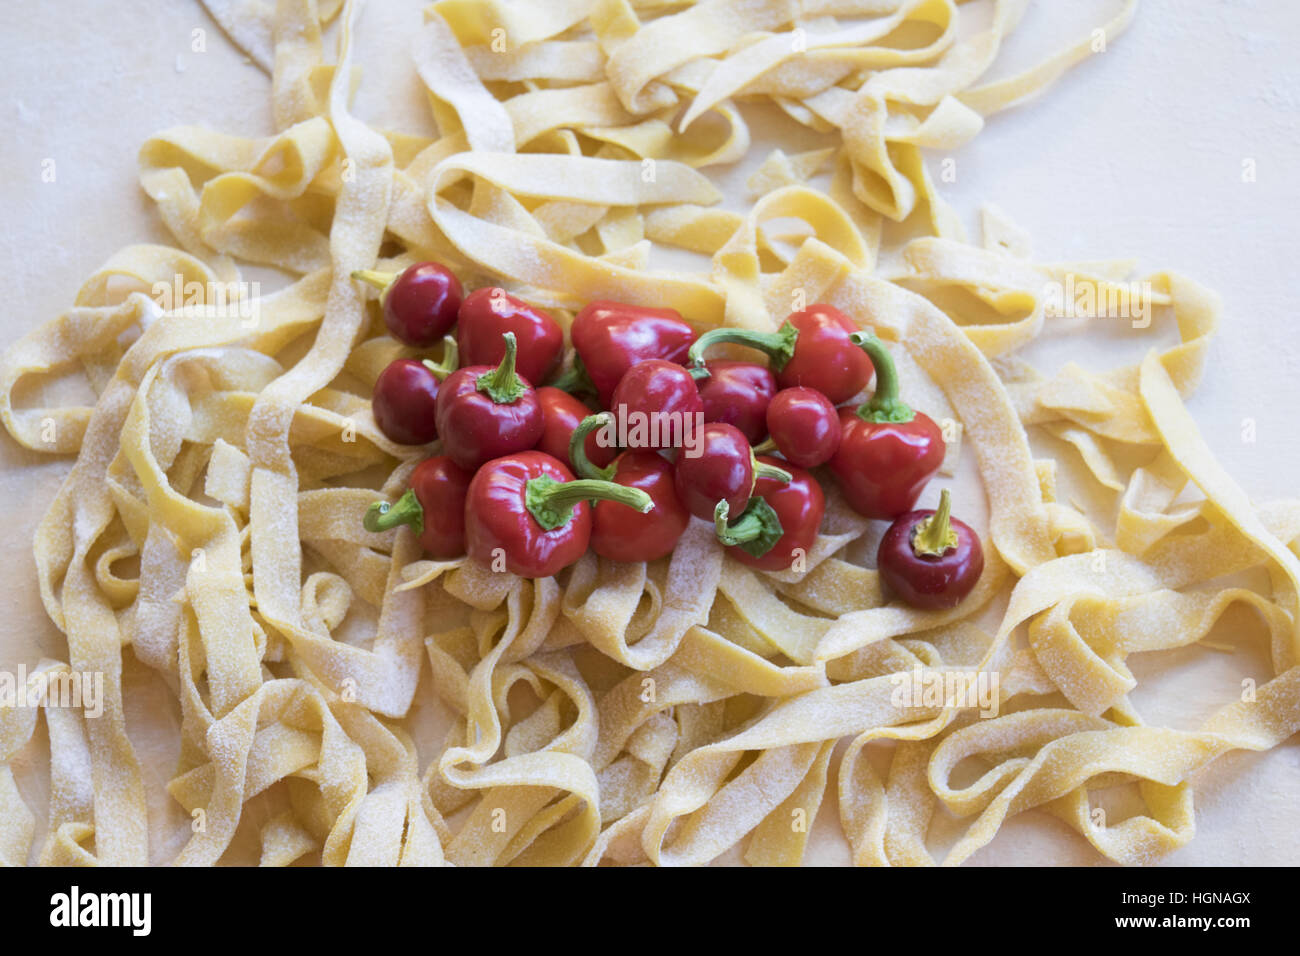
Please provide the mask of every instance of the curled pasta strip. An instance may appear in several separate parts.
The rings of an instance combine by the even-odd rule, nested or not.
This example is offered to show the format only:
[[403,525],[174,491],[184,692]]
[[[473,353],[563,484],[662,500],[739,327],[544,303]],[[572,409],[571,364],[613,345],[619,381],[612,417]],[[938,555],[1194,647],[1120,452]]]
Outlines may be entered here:
[[[1079,826],[1080,832],[1118,862],[1139,863],[1184,844],[1193,833],[1189,790],[1179,787],[1194,770],[1229,749],[1268,749],[1296,731],[1300,671],[1293,667],[1262,686],[1257,702],[1231,704],[1212,716],[1203,731],[1192,733],[1160,728],[1114,726],[1075,712],[1028,711],[988,721],[955,732],[936,748],[930,764],[930,782],[940,800],[956,813],[980,813],[978,818],[949,854],[946,863],[960,863],[989,840],[1004,817],[1047,802],[1062,800],[1092,779],[1117,774],[1140,778],[1150,814],[1124,820],[1109,833],[1094,836],[1095,825],[1079,803],[1058,815]],[[960,757],[983,752],[988,740],[1003,754],[1022,747],[1040,748],[1032,758],[1010,756],[965,791],[950,790],[945,779]]]
[[622,565],[598,559],[592,553],[585,556],[573,569],[564,598],[564,612],[592,645],[622,663],[637,670],[650,670],[672,657],[690,627],[705,623],[722,567],[721,550],[705,522],[692,521],[668,560],[660,604],[651,626],[638,634],[631,631],[646,588],[648,569],[643,565]]

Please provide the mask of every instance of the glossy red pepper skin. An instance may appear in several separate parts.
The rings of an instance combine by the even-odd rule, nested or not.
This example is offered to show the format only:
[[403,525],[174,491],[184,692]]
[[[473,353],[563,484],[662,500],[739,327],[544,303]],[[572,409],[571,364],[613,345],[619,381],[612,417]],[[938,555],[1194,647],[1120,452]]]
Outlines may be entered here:
[[641,513],[626,505],[611,501],[598,501],[593,506],[591,547],[599,555],[610,560],[636,563],[655,560],[670,553],[688,524],[690,516],[678,497],[675,487],[673,465],[660,455],[650,450],[633,449],[620,454],[613,464],[612,480],[621,485],[638,488],[649,494],[654,504],[652,512]]
[[684,450],[678,452],[675,462],[675,485],[679,499],[693,515],[712,521],[719,500],[726,500],[732,516],[739,515],[745,508],[754,486],[753,453],[744,435],[734,426],[721,423],[711,423],[704,426],[700,455],[693,457]]
[[928,416],[918,412],[912,420],[904,423],[876,423],[864,421],[851,408],[841,408],[838,413],[842,429],[840,445],[829,463],[849,504],[867,518],[891,520],[912,509],[926,484],[944,461],[945,446],[940,429]]
[[769,404],[777,393],[776,377],[768,368],[754,363],[728,360],[710,360],[705,363],[710,376],[697,382],[698,390],[702,401],[705,421],[730,424],[738,428],[752,445],[761,442],[768,429],[766,418]]
[[431,370],[421,362],[411,359],[398,359],[389,364],[378,376],[372,394],[372,410],[376,423],[385,436],[397,444],[410,445],[421,445],[432,441],[438,437],[436,418],[436,404],[440,389],[439,382]]
[[496,287],[476,289],[466,296],[460,306],[456,334],[461,360],[465,365],[497,365],[505,355],[503,336],[505,332],[514,332],[518,343],[517,372],[531,383],[546,382],[558,367],[564,347],[563,330],[551,316]]
[[982,573],[984,562],[982,546],[978,535],[965,523],[953,518],[948,523],[957,536],[957,544],[941,555],[917,554],[912,545],[912,537],[917,525],[935,515],[934,509],[920,509],[901,514],[891,525],[882,539],[877,552],[877,568],[882,579],[891,590],[908,605],[921,609],[938,610],[950,609],[960,603],[974,587]]
[[449,457],[440,455],[424,459],[411,473],[408,489],[395,503],[381,500],[372,503],[363,517],[362,526],[369,532],[380,533],[404,524],[409,526],[417,535],[426,552],[435,558],[448,559],[465,554],[465,506],[472,474],[458,467]]
[[557,459],[538,451],[526,451],[493,460],[479,469],[471,482],[465,506],[466,545],[469,557],[487,567],[498,567],[497,558],[503,559],[505,570],[524,577],[535,578],[552,576],[578,560],[588,547],[591,531],[591,505],[584,501],[573,506],[572,516],[563,527],[548,531],[530,513],[526,504],[526,490],[529,479],[544,475],[558,482],[573,481],[573,473]]
[[[579,399],[560,389],[546,386],[536,389],[536,395],[542,411],[543,421],[543,432],[535,448],[554,457],[571,469],[573,465],[569,457],[569,443],[574,431],[584,418],[591,414],[591,410]],[[611,463],[618,454],[617,447],[604,447],[598,444],[596,432],[585,437],[584,446],[588,457],[597,467],[604,467]]]
[[821,392],[806,387],[795,387],[779,391],[768,406],[766,420],[768,431],[773,442],[787,461],[802,468],[816,467],[830,460],[839,447],[842,429],[837,410]]
[[805,558],[817,539],[825,510],[825,497],[819,483],[808,471],[767,456],[758,456],[758,462],[780,467],[791,474],[791,479],[787,484],[761,475],[756,481],[753,494],[764,499],[772,508],[781,522],[782,534],[770,550],[760,556],[751,555],[739,546],[731,546],[726,549],[737,560],[751,567],[771,571],[791,570],[797,558]]
[[807,387],[821,391],[834,406],[847,401],[867,387],[873,372],[871,361],[863,351],[849,340],[849,335],[859,330],[858,326],[841,311],[830,305],[818,304],[790,315],[787,319],[799,333],[793,355],[776,376],[780,388]]
[[492,366],[471,366],[454,371],[441,386],[437,399],[437,430],[443,440],[445,452],[462,468],[472,470],[492,459],[534,447],[544,433],[542,411],[534,389],[525,381],[525,388],[516,400],[506,403],[497,403],[477,386],[479,377],[496,371]]
[[473,475],[456,465],[448,456],[438,455],[424,460],[412,471],[409,482],[423,510],[423,529],[419,539],[425,551],[434,558],[451,559],[465,554],[465,533],[464,514],[466,497]]
[[852,337],[859,329],[848,316],[828,304],[818,304],[791,314],[776,332],[765,332],[729,327],[719,327],[705,332],[691,349],[689,359],[695,369],[704,365],[703,354],[715,344],[729,342],[757,349],[768,354],[780,388],[809,387],[822,392],[834,404],[845,402],[868,386],[873,370],[872,361]]
[[456,323],[463,296],[463,287],[455,275],[443,265],[432,262],[422,262],[411,265],[401,272],[383,293],[382,308],[385,323],[390,333],[403,343],[419,348],[429,347],[437,343]]
[[646,428],[647,448],[666,448],[675,439],[685,440],[700,423],[703,405],[694,380],[683,366],[666,360],[650,359],[635,364],[620,380],[611,397],[610,408],[615,415],[628,424],[629,434],[639,415],[644,422],[661,422],[661,427]]
[[619,380],[637,362],[649,359],[660,359],[684,365],[697,334],[675,310],[644,307],[605,301],[596,301],[589,304],[576,315],[570,330],[572,343],[603,405],[608,406]]

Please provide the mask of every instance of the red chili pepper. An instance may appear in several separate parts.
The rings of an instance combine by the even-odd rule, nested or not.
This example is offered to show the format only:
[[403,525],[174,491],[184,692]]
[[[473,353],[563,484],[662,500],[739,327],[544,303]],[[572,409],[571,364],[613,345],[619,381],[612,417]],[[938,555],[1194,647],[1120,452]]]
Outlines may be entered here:
[[446,453],[461,467],[472,470],[491,459],[534,447],[543,433],[542,412],[532,385],[515,373],[516,344],[513,333],[505,333],[505,354],[499,366],[469,366],[452,373],[438,392],[436,408],[437,429],[443,440]]
[[950,516],[951,503],[949,490],[943,489],[938,510],[927,509],[911,511],[898,517],[891,525],[882,539],[878,550],[877,565],[881,578],[906,604],[923,609],[947,609],[956,606],[971,592],[981,575],[984,564],[982,545],[978,536],[967,524]]
[[436,403],[440,388],[439,382],[448,377],[457,364],[457,347],[454,339],[446,336],[443,362],[438,364],[410,359],[398,359],[390,363],[377,377],[372,394],[372,411],[377,425],[383,434],[397,444],[416,445],[425,444],[437,438]]
[[610,400],[611,409],[625,425],[627,435],[636,438],[635,446],[649,449],[675,447],[688,441],[691,432],[699,426],[703,413],[703,405],[694,380],[683,366],[665,360],[649,359],[637,363],[621,378]]
[[433,557],[443,559],[455,558],[465,553],[465,501],[473,475],[457,466],[447,455],[426,458],[411,473],[408,489],[393,506],[381,500],[371,504],[364,517],[363,524],[367,531],[379,532],[406,523],[414,530],[426,552]]
[[758,349],[768,355],[781,388],[804,386],[821,391],[834,405],[846,401],[866,388],[872,373],[872,365],[867,356],[850,338],[859,328],[846,314],[827,304],[816,304],[805,310],[791,314],[778,331],[768,333],[735,328],[715,328],[701,335],[689,351],[692,364],[697,368],[704,367],[703,354],[712,345],[723,342],[737,343]]
[[768,407],[766,420],[771,442],[787,461],[804,468],[816,467],[830,460],[838,448],[841,440],[841,425],[836,409],[822,393],[810,388],[797,387],[780,390]]
[[585,377],[604,405],[608,406],[618,382],[628,370],[638,362],[649,359],[660,359],[684,365],[696,334],[675,310],[644,307],[606,301],[596,301],[589,304],[575,316],[570,333],[576,356],[573,384],[566,382],[564,386],[573,391]]
[[549,378],[558,366],[564,346],[563,330],[551,316],[495,286],[472,291],[461,304],[456,335],[462,359],[466,365],[498,365],[505,355],[503,334],[510,331],[517,337],[517,372],[531,383],[540,383]]
[[844,408],[839,411],[842,433],[839,447],[829,463],[851,507],[868,518],[891,520],[912,508],[926,484],[944,461],[945,445],[940,429],[927,415],[915,412],[899,399],[898,379],[892,359],[880,341],[872,333],[860,332],[853,337],[870,355],[876,369],[877,383],[875,395],[856,410]]
[[[584,419],[592,414],[591,409],[580,400],[567,392],[551,386],[544,386],[536,389],[537,398],[542,410],[543,420],[543,433],[535,448],[556,458],[571,468],[573,464],[569,454],[569,445],[574,431]],[[597,433],[587,433],[584,447],[588,459],[599,467],[606,467],[619,454],[616,446],[605,447],[597,444]]]
[[591,531],[590,500],[611,500],[646,512],[654,507],[651,498],[644,491],[600,480],[574,480],[572,473],[559,460],[538,451],[526,451],[492,460],[477,471],[469,487],[465,508],[467,552],[471,558],[484,566],[531,578],[552,576],[579,559],[588,547]]
[[761,442],[767,432],[766,415],[769,404],[777,392],[776,379],[772,372],[764,366],[747,362],[724,360],[712,360],[704,363],[708,374],[696,383],[703,404],[704,422],[720,422],[733,425],[740,430],[751,444]]
[[[806,557],[816,540],[825,510],[825,497],[819,483],[808,471],[759,455],[759,463],[784,466],[792,477],[787,483],[761,476],[756,482],[754,494],[745,510],[734,523],[728,524],[729,510],[724,502],[719,503],[715,516],[718,537],[737,560],[752,567],[770,571],[790,570],[798,559]],[[776,518],[774,540],[771,520],[766,511]],[[765,509],[758,506],[759,501],[766,505]]]
[[670,553],[688,524],[690,516],[676,494],[673,465],[656,452],[644,449],[634,449],[622,452],[609,467],[595,467],[583,450],[599,429],[613,427],[614,415],[607,412],[587,417],[572,436],[570,451],[578,477],[604,480],[645,491],[655,505],[651,511],[642,513],[616,501],[599,501],[592,508],[591,547],[601,556],[611,560],[629,562],[653,561]]
[[361,269],[352,273],[352,278],[361,280],[381,290],[381,301],[385,323],[391,334],[401,342],[419,348],[432,346],[455,325],[463,296],[463,288],[456,276],[445,267],[435,262],[419,262],[396,274]]
[[777,480],[789,480],[789,473],[776,466],[758,463],[749,444],[742,433],[734,426],[721,423],[710,423],[703,427],[698,454],[692,455],[689,448],[678,452],[675,463],[675,485],[679,498],[691,513],[706,520],[713,520],[719,500],[725,500],[732,514],[739,514],[746,506],[753,492],[756,475],[765,475]]

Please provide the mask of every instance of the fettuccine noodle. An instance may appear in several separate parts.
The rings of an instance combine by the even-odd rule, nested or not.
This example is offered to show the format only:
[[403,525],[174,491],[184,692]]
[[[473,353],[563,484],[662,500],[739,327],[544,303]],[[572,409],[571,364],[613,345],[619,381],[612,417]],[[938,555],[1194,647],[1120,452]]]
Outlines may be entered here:
[[[221,863],[256,797],[262,863],[520,865],[705,864],[743,841],[751,865],[798,865],[829,786],[856,864],[934,864],[926,832],[939,806],[969,823],[941,862],[958,864],[992,840],[1006,818],[1036,807],[1061,818],[1112,861],[1147,863],[1193,837],[1192,775],[1229,749],[1266,750],[1300,730],[1300,501],[1253,504],[1208,452],[1182,402],[1199,381],[1220,310],[1213,294],[1185,277],[1160,272],[1130,283],[1128,263],[1038,264],[1020,230],[988,211],[980,243],[970,243],[926,171],[922,151],[960,147],[995,113],[1038,92],[1129,24],[1137,0],[1117,4],[1095,33],[1004,80],[983,80],[1029,0],[995,0],[987,26],[963,32],[956,0],[438,0],[411,49],[440,137],[375,130],[350,112],[358,4],[310,0],[204,3],[229,36],[269,75],[277,133],[257,140],[190,127],[162,131],[140,148],[140,177],[177,246],[130,245],[86,281],[69,311],[11,345],[0,362],[0,419],[24,447],[77,458],[35,535],[37,578],[47,612],[67,638],[67,660],[43,660],[28,680],[77,671],[105,676],[102,716],[58,707],[0,709],[0,864],[146,864],[160,839],[123,711],[123,654],[157,671],[179,700],[181,759],[167,791],[193,822],[177,864]],[[567,320],[592,298],[676,308],[699,329],[725,324],[770,331],[800,302],[830,302],[895,345],[908,400],[951,427],[946,475],[977,474],[988,500],[985,575],[955,610],[922,612],[890,600],[872,567],[873,530],[830,489],[823,534],[800,568],[759,573],[725,557],[708,524],[695,520],[670,558],[644,565],[610,563],[590,553],[556,578],[526,580],[459,560],[425,561],[410,530],[367,533],[361,519],[382,473],[391,498],[427,449],[392,445],[375,426],[367,396],[379,370],[407,350],[386,335],[353,271],[429,259],[451,264],[471,288],[493,283]],[[1248,696],[1225,683],[1221,706],[1199,729],[1148,726],[1134,707],[1127,656],[1197,643],[1236,602],[1252,606],[1270,637],[1271,677]],[[1051,288],[1069,280],[1101,316],[1109,303],[1177,324],[1178,345],[1104,374],[1071,365],[1046,377],[1015,355],[1049,325]],[[774,151],[751,178],[748,212],[725,211],[705,169],[739,160],[752,146],[743,108],[761,100],[835,142],[805,154]],[[155,285],[240,283],[240,262],[279,268],[294,281],[252,302],[254,320],[205,291],[185,303],[155,301]],[[900,675],[997,675],[996,717],[948,694],[899,706]],[[19,792],[15,764],[44,713],[49,731],[52,787],[44,835]],[[16,407],[17,383],[81,368],[99,396],[92,406]],[[1137,789],[1146,809],[1113,825],[1098,820],[1090,791],[1123,783]],[[416,749],[415,707],[428,690],[454,715],[445,740]],[[1114,503],[1107,513],[1062,500],[1057,477],[1068,472]],[[651,269],[655,244],[709,255],[702,271]],[[918,232],[889,268],[880,253],[896,223]],[[1078,459],[1052,460],[1030,444],[1045,436],[1073,445]],[[1267,587],[1218,587],[1220,577],[1265,568]],[[338,17],[338,62],[324,62],[322,30]],[[866,757],[869,744],[891,741],[884,778]],[[982,760],[983,774],[963,787],[953,772],[967,758]]]

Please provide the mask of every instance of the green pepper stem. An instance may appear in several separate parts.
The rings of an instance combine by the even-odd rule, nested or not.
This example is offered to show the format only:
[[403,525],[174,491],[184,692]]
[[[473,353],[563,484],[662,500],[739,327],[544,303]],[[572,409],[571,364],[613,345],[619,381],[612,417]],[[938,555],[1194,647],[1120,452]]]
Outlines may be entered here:
[[571,366],[557,375],[548,385],[572,394],[595,394],[596,390],[579,356],[575,353]]
[[442,360],[437,363],[427,359],[422,362],[433,374],[439,382],[443,381],[453,372],[457,369],[459,360],[458,343],[453,336],[448,335],[443,338],[444,348]]
[[540,475],[528,480],[525,491],[525,502],[527,509],[538,523],[547,531],[555,530],[569,523],[574,505],[582,501],[607,500],[626,505],[644,514],[654,509],[653,501],[645,491],[598,479],[581,479],[559,483],[547,475]]
[[752,497],[744,510],[734,523],[729,523],[729,505],[725,499],[720,499],[715,509],[715,535],[724,546],[738,546],[754,557],[761,557],[771,550],[784,533],[779,517],[769,503],[761,497]]
[[744,345],[762,351],[769,357],[773,371],[778,372],[787,364],[793,355],[799,331],[787,320],[775,333],[735,328],[715,328],[703,334],[692,346],[689,353],[690,363],[698,369],[704,366],[703,354],[711,346],[721,343],[731,343]]
[[585,451],[585,441],[588,434],[600,428],[612,427],[615,421],[612,412],[602,412],[585,417],[575,429],[571,437],[568,451],[573,470],[580,478],[612,481],[616,470],[612,465],[602,468],[591,462]]
[[386,290],[396,278],[398,274],[381,272],[376,270],[357,270],[351,273],[351,278],[365,282],[382,292]]
[[856,410],[856,415],[864,421],[872,423],[908,423],[915,417],[914,411],[899,398],[900,389],[896,366],[890,354],[879,338],[869,331],[857,331],[849,336],[851,342],[861,348],[869,357],[875,370],[876,382],[874,395]]
[[402,524],[408,524],[418,537],[424,531],[423,509],[413,490],[409,489],[392,505],[385,501],[376,501],[369,506],[363,518],[363,527],[369,532],[381,532]]
[[730,546],[738,544],[743,540],[749,540],[757,535],[756,531],[739,527],[733,528],[729,526],[730,507],[726,499],[720,499],[714,511],[716,538],[725,545]]
[[944,489],[941,494],[939,507],[932,515],[916,524],[911,537],[911,544],[914,554],[918,557],[939,557],[958,546],[958,537],[950,522],[951,496],[948,489]]
[[764,454],[769,455],[779,451],[773,439],[770,436],[758,445],[753,446],[752,450],[755,455]]
[[793,478],[791,473],[777,466],[755,460],[753,468],[755,479],[764,478],[784,484],[788,484]]
[[495,404],[511,404],[519,400],[527,391],[527,387],[522,379],[516,373],[517,342],[513,332],[505,332],[503,336],[505,347],[505,353],[499,365],[491,371],[479,375],[476,381],[476,388],[489,396]]

